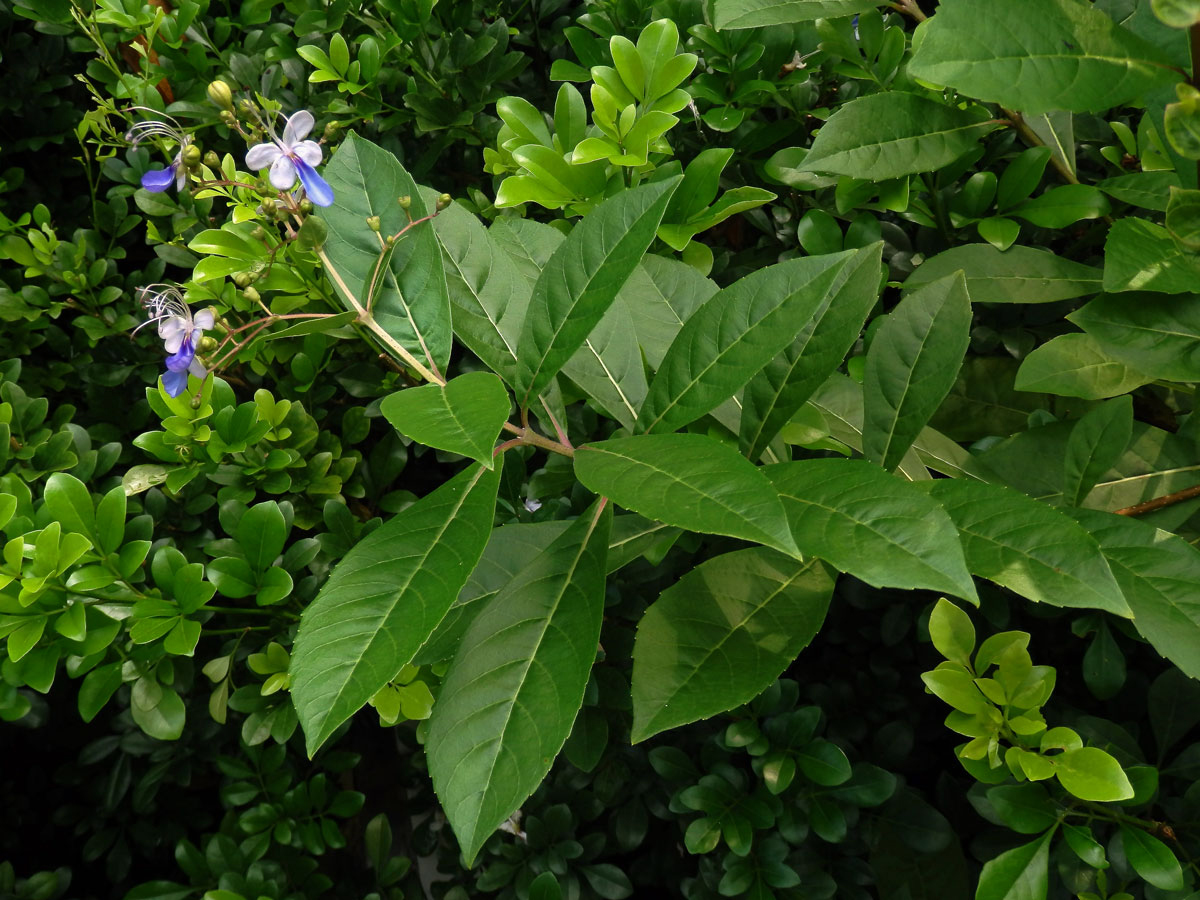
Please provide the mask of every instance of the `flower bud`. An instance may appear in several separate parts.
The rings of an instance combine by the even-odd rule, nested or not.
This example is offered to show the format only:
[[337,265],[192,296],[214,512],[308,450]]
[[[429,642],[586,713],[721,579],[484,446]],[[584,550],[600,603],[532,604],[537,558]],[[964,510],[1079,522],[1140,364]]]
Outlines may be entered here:
[[210,102],[224,110],[233,111],[233,100],[231,88],[226,82],[219,80],[215,80],[208,85],[207,90],[207,95]]
[[255,279],[253,273],[243,271],[235,274],[232,279],[235,285],[240,289],[244,289],[249,287]]
[[252,230],[251,234],[254,239],[261,241],[266,239],[267,235],[266,229],[261,226],[257,226]]
[[323,132],[323,139],[327,141],[335,139],[339,134],[341,130],[341,123],[335,120],[334,120],[327,123]]
[[405,195],[398,198],[398,203],[400,207],[404,210],[408,210],[411,205],[411,198],[409,195]]
[[200,396],[197,395],[192,397],[190,401],[190,407],[194,410],[198,410],[202,404],[202,400]]
[[229,127],[233,127],[236,123],[236,116],[232,111],[222,110],[219,117],[222,123]]
[[299,205],[300,212],[307,215],[313,212],[314,206],[311,200],[305,198],[299,202],[298,207]]
[[212,169],[216,170],[220,168],[220,157],[215,152],[211,150],[204,154],[203,161],[204,165]]
[[259,293],[253,286],[245,288],[242,292],[242,296],[247,300],[254,302],[259,302],[261,298]]
[[216,349],[218,345],[218,341],[214,338],[206,335],[201,338],[198,348],[198,352],[205,353],[209,353]]
[[445,209],[451,204],[452,198],[450,194],[446,193],[442,193],[437,199],[436,208],[439,212]]
[[377,233],[381,231],[381,221],[378,215],[366,217],[366,220],[368,226],[372,231]]
[[189,143],[183,150],[181,155],[183,164],[189,168],[193,168],[200,163],[202,156],[201,149],[193,143]]
[[257,107],[255,103],[247,98],[243,98],[238,103],[238,109],[244,114],[249,116],[254,115],[257,111]]

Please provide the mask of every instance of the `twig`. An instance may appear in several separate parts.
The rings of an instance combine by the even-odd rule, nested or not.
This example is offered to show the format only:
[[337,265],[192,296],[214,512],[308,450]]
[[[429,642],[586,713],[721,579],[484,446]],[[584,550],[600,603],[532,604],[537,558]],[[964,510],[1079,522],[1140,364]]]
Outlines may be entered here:
[[1162,496],[1128,507],[1116,510],[1114,514],[1128,516],[1135,516],[1148,513],[1195,498],[1200,496],[1200,484],[1176,492]]

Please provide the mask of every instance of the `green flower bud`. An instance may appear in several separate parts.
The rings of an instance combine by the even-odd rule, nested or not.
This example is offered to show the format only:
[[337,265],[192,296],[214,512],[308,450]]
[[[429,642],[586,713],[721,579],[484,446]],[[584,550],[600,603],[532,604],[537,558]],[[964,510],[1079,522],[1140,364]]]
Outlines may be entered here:
[[335,120],[327,123],[323,132],[323,139],[327,141],[334,140],[339,134],[341,130],[341,123]]
[[203,161],[205,165],[211,169],[218,170],[220,167],[220,157],[213,151],[209,151],[204,154]]
[[210,102],[224,110],[233,111],[233,102],[232,91],[229,85],[223,81],[219,80],[215,80],[208,85],[207,90],[207,95]]
[[442,211],[450,205],[452,201],[451,195],[447,193],[443,193],[437,198],[436,208],[438,211]]
[[224,110],[220,114],[220,119],[222,123],[231,128],[236,124],[236,116],[232,111]]
[[255,278],[254,274],[244,271],[235,274],[232,279],[234,283],[239,289],[243,289],[247,288],[251,285]]
[[267,236],[267,230],[261,226],[256,226],[252,231],[252,236],[257,240],[264,240]]
[[190,407],[194,410],[198,410],[202,404],[202,398],[198,395],[192,397],[190,401]]
[[259,293],[254,287],[247,287],[242,292],[242,296],[246,299],[252,302],[259,302],[261,298]]
[[411,205],[411,198],[409,195],[405,195],[398,198],[398,203],[400,207],[404,210],[408,210]]
[[243,98],[238,103],[238,108],[244,115],[254,115],[257,111],[258,108],[254,102],[247,98]]
[[306,198],[298,203],[301,213],[306,214],[306,215],[312,212],[314,208],[312,201]]
[[368,226],[372,231],[377,233],[381,231],[381,221],[378,215],[366,217],[366,220]]
[[185,166],[192,168],[196,166],[200,163],[202,156],[202,151],[196,144],[190,143],[182,150],[182,160]]
[[207,353],[211,352],[217,348],[219,342],[214,338],[206,335],[202,337],[197,348],[200,353]]

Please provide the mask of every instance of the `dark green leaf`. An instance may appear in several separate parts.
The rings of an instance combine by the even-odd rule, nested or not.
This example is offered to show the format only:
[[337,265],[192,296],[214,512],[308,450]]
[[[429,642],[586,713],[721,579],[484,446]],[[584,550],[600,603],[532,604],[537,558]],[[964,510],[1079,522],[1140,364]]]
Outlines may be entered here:
[[385,397],[380,404],[380,412],[400,433],[422,444],[475,459],[490,469],[494,464],[493,451],[496,440],[510,412],[511,402],[507,391],[498,377],[488,372],[471,372],[456,377],[443,386],[431,384],[408,388]]
[[1200,301],[1193,295],[1183,297],[1149,293],[1103,294],[1067,317],[1099,343],[1103,350],[1149,377],[1188,382],[1200,380]]
[[1125,393],[1153,380],[1110,355],[1096,339],[1086,333],[1073,333],[1058,336],[1036,348],[1022,362],[1015,383],[1018,390],[1049,393],[1087,399],[1100,399]]
[[755,28],[813,20],[820,18],[834,18],[848,16],[867,11],[882,5],[883,0],[716,0],[714,7],[714,24],[717,29]]
[[973,303],[1041,303],[1073,298],[1100,292],[1103,274],[1100,270],[1065,259],[1045,250],[1018,245],[1002,252],[989,244],[969,244],[950,249],[930,258],[915,270],[904,283],[905,290],[920,287],[961,270],[965,275],[968,295]]
[[1167,845],[1139,828],[1120,823],[1120,832],[1126,857],[1136,873],[1152,885],[1164,891],[1178,891],[1184,888],[1184,879],[1181,866],[1175,855]]
[[1005,852],[985,863],[979,878],[976,900],[1045,900],[1047,889],[1049,846],[1053,833],[1052,829],[1037,840]]
[[1104,474],[1115,465],[1124,453],[1131,437],[1133,417],[1132,397],[1125,395],[1093,408],[1077,422],[1067,443],[1064,470],[1065,474],[1063,492],[1065,502],[1072,506],[1079,506]]

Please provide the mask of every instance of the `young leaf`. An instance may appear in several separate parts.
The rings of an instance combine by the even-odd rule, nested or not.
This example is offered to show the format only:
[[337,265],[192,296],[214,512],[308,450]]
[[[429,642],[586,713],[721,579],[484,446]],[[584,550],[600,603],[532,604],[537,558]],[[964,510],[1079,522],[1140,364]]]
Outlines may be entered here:
[[1134,794],[1133,788],[1117,760],[1105,751],[1095,747],[1081,747],[1064,751],[1061,755],[1054,757],[1056,776],[1064,789],[1080,799],[1097,802],[1109,802],[1132,798]]
[[[348,289],[364,307],[369,303],[378,324],[418,360],[444,372],[450,355],[452,336],[450,305],[442,256],[431,224],[420,225],[407,233],[390,252],[383,252],[380,237],[397,233],[413,220],[426,216],[428,212],[416,183],[393,155],[374,144],[350,132],[324,170],[324,176],[334,190],[337,202],[320,213],[329,229],[323,250],[333,269],[327,274],[341,293]],[[374,215],[380,218],[381,231],[375,234],[365,221]],[[411,198],[407,212],[395,202],[403,195]],[[377,267],[382,252],[386,253],[384,266]]]
[[882,244],[876,243],[860,250],[840,269],[821,302],[790,343],[750,380],[743,395],[740,428],[740,445],[750,460],[758,460],[770,442],[840,364],[858,336],[867,315],[878,297]]
[[1115,23],[1109,15],[1081,0],[1007,0],[1000,4],[961,0],[943,0],[915,48],[909,71],[914,78],[951,87],[964,94],[1033,115],[1058,110],[1077,112],[1100,112],[1126,103],[1180,78],[1163,52]]
[[494,464],[493,451],[496,440],[511,410],[511,402],[507,391],[497,376],[487,372],[471,372],[456,377],[443,386],[431,384],[407,388],[383,398],[380,408],[381,413],[400,433],[422,444],[475,459],[490,469]]
[[527,407],[581,345],[608,308],[650,244],[667,205],[681,178],[677,177],[628,190],[606,200],[580,222],[550,258],[535,285],[516,350],[519,356],[514,385],[520,406]]
[[931,640],[937,650],[947,659],[965,666],[970,666],[970,658],[975,646],[975,630],[968,615],[945,598],[940,598],[929,618],[929,631]]
[[911,483],[891,475],[864,460],[840,459],[816,459],[770,466],[763,469],[783,501],[800,552],[822,558],[838,569],[879,587],[920,588],[950,593],[978,604],[978,598],[967,568],[954,524],[938,504]]
[[604,602],[605,558],[612,506],[600,499],[511,582],[470,626],[446,675],[430,723],[427,753],[433,784],[469,865],[486,839],[537,788],[572,729],[596,653]]
[[473,465],[361,540],[340,562],[316,598],[303,612],[292,655],[292,696],[310,755],[347,719],[399,672],[440,622],[481,556],[491,528],[501,469]]
[[777,492],[761,471],[729,446],[700,434],[669,434],[619,438],[587,445],[578,449],[574,457],[575,475],[584,486],[641,515],[694,531],[731,536],[764,544],[794,556],[797,552],[784,509]]
[[1047,892],[1049,846],[1054,832],[1053,827],[1034,842],[1013,848],[986,862],[980,875],[975,900],[1045,900]]
[[1018,245],[1002,252],[989,244],[969,244],[952,248],[930,258],[916,269],[903,284],[905,290],[918,288],[962,270],[966,279],[967,292],[972,303],[1045,303],[1098,293],[1102,290],[1103,271],[1058,256],[1046,250]]
[[1064,464],[1064,479],[1063,498],[1068,505],[1080,506],[1087,495],[1104,474],[1115,465],[1125,452],[1131,438],[1133,418],[1132,397],[1125,395],[1093,408],[1076,423],[1067,442]]
[[944,479],[926,483],[933,498],[942,504],[959,530],[968,568],[974,574],[996,582],[1032,600],[1057,606],[1102,609],[1127,618],[1131,613],[1095,539],[1063,513],[1007,487],[959,479]]
[[833,579],[823,564],[813,558],[802,562],[766,548],[749,548],[715,557],[690,570],[651,605],[640,622],[634,648],[632,741],[638,742],[667,729],[701,719],[748,702],[769,685],[811,640],[823,623],[833,589]]
[[972,149],[984,135],[998,127],[983,107],[973,106],[963,109],[902,91],[886,91],[851,100],[839,107],[820,129],[800,170],[843,175],[877,182],[918,173],[935,171],[949,165]]
[[971,310],[963,274],[957,273],[908,294],[890,314],[875,336],[867,355],[864,383],[864,412],[863,455],[890,471],[895,468],[953,386],[969,341]]
[[638,414],[638,428],[647,433],[672,432],[705,414],[730,397],[787,346],[828,300],[834,281],[853,256],[853,251],[823,256],[794,259],[753,272],[713,296],[685,322],[666,354]]

